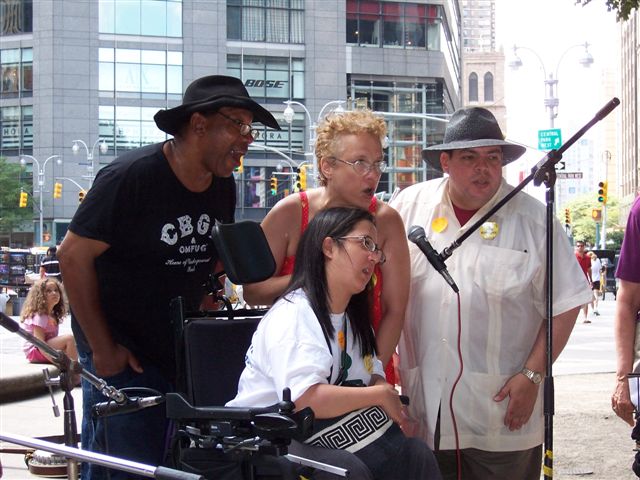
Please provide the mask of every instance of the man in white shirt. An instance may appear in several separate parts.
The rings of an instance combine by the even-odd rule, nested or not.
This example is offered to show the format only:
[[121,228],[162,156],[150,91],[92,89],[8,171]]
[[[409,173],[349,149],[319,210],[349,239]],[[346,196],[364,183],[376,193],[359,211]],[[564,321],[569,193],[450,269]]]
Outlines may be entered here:
[[[411,399],[410,412],[417,425],[418,433],[436,452],[444,478],[456,478],[456,429],[462,461],[462,478],[538,480],[540,476],[543,434],[542,390],[541,381],[546,369],[546,287],[545,252],[546,218],[544,205],[521,191],[460,245],[447,261],[448,271],[460,287],[460,317],[457,297],[415,245],[410,245],[412,276],[410,297],[400,347],[402,389]],[[414,224],[423,227],[430,242],[437,251],[449,246],[513,188],[502,179],[502,167],[524,154],[524,147],[506,141],[494,116],[484,108],[469,108],[455,112],[446,130],[443,144],[430,147],[422,152],[424,159],[436,168],[443,170],[449,176],[414,185],[401,192],[391,205],[399,211],[407,229]],[[554,233],[553,330],[553,359],[557,358],[567,342],[581,305],[591,300],[590,289],[574,258],[571,245],[557,220]],[[452,390],[460,371],[458,343],[465,366],[452,400],[457,430],[454,425],[449,405]]]

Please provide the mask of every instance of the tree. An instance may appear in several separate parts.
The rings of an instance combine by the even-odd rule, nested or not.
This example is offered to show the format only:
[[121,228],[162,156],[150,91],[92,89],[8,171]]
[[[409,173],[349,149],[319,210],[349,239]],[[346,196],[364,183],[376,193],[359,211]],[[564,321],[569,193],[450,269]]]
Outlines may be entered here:
[[[573,238],[582,240],[594,246],[596,239],[596,223],[592,217],[592,213],[594,209],[603,207],[596,201],[595,192],[582,195],[568,203],[558,212],[558,216],[561,222],[564,222],[564,208],[569,208],[571,212],[571,228]],[[619,204],[617,199],[609,194],[607,205],[607,216],[606,220],[607,240],[607,248],[616,250],[620,248],[621,238],[620,232],[624,230],[619,224]]]
[[[618,23],[622,20],[627,21],[632,13],[632,10],[640,8],[640,0],[605,0],[608,11],[616,11],[616,16]],[[591,0],[575,0],[577,5],[585,5],[591,2]]]
[[24,180],[24,172],[21,165],[7,162],[6,158],[0,156],[0,235],[9,235],[21,224],[32,219],[33,215],[33,208],[19,208],[19,201],[20,191],[23,189],[31,195],[32,184]]

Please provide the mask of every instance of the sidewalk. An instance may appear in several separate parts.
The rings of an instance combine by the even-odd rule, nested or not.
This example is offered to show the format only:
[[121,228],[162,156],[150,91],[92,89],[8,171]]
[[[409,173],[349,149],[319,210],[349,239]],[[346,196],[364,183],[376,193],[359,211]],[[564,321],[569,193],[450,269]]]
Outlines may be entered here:
[[[52,365],[44,364],[32,364],[27,361],[22,351],[23,338],[0,327],[0,404],[32,397],[47,392],[44,382],[43,369],[47,369],[52,378],[60,374],[58,368]],[[60,333],[70,333],[70,322],[66,321],[61,325]],[[12,320],[19,321],[19,317],[13,316]]]

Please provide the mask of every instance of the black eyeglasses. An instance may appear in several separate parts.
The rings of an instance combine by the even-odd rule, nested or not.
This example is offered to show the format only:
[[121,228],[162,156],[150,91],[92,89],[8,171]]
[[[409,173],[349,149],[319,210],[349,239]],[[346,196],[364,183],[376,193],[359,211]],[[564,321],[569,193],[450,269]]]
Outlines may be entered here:
[[254,140],[259,138],[260,130],[254,128],[250,125],[242,122],[227,115],[217,110],[216,113],[233,122],[239,127],[239,131],[242,136],[250,135]]
[[374,253],[378,258],[376,263],[384,264],[386,260],[386,257],[384,253],[373,240],[370,236],[366,235],[360,235],[356,236],[345,236],[336,238],[339,240],[354,240],[360,242],[363,247],[368,251]]
[[382,161],[375,162],[371,164],[363,160],[357,160],[353,162],[349,162],[336,157],[331,157],[338,161],[345,164],[350,165],[357,174],[363,176],[367,174],[372,171],[378,175],[386,171],[387,167],[386,162]]

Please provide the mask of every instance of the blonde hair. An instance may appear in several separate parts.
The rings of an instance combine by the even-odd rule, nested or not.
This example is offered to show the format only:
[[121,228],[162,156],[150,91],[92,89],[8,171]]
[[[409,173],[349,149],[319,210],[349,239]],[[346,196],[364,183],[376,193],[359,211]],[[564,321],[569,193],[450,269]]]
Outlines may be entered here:
[[[386,124],[382,117],[375,115],[371,110],[365,109],[359,109],[342,113],[333,113],[327,116],[321,121],[316,130],[317,134],[315,146],[315,153],[319,165],[322,158],[330,157],[334,155],[342,135],[366,133],[369,133],[379,138],[382,146],[387,132]],[[320,185],[326,185],[327,181],[319,167],[318,172],[318,178]]]
[[20,315],[21,322],[37,314],[42,315],[49,315],[46,298],[46,287],[49,282],[55,284],[60,294],[60,299],[51,312],[51,317],[59,324],[67,313],[67,308],[64,290],[61,283],[57,280],[51,277],[47,277],[36,281],[30,289],[27,296]]

